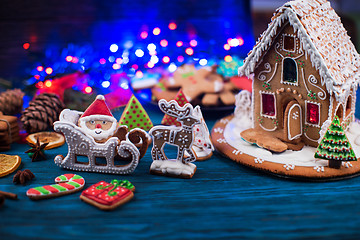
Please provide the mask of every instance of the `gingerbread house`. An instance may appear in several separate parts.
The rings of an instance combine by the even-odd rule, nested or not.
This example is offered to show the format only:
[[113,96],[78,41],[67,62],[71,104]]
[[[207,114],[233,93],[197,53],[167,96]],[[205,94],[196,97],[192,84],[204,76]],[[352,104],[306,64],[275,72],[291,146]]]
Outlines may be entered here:
[[240,75],[245,75],[253,78],[252,102],[253,112],[253,135],[261,137],[268,136],[287,144],[288,149],[298,149],[304,144],[316,147],[321,136],[335,116],[339,117],[345,129],[354,118],[356,90],[360,78],[359,67],[359,56],[339,17],[327,0],[298,0],[288,2],[276,10],[268,27],[258,40],[253,49],[248,55],[239,71]]

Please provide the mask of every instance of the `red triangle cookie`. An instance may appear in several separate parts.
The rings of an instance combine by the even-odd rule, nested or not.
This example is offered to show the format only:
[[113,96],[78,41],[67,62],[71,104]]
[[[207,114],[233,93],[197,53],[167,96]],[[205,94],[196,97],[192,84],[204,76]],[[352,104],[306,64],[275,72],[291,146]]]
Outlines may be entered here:
[[[162,120],[161,124],[166,125],[170,125],[181,126],[181,123],[176,120],[176,118],[165,114],[165,115]],[[190,103],[189,102],[186,98],[182,90],[180,89],[176,96],[174,100],[178,103],[180,107],[184,106],[186,103]]]

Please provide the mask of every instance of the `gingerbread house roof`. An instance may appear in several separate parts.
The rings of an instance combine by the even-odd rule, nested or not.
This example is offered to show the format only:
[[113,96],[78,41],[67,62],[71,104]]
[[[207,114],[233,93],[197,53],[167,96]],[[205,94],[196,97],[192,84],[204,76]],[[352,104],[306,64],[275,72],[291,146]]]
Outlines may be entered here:
[[307,57],[310,57],[312,64],[319,72],[322,85],[326,84],[326,88],[330,94],[334,93],[338,101],[342,101],[349,92],[352,86],[356,88],[360,79],[359,64],[360,57],[341,22],[340,18],[335,12],[328,1],[324,0],[295,0],[287,3],[277,9],[267,29],[260,37],[254,47],[245,60],[244,64],[239,70],[239,74],[249,76],[253,73],[262,56],[270,47],[278,32],[278,28],[282,26],[285,21],[288,21],[293,27],[301,41],[306,53]]

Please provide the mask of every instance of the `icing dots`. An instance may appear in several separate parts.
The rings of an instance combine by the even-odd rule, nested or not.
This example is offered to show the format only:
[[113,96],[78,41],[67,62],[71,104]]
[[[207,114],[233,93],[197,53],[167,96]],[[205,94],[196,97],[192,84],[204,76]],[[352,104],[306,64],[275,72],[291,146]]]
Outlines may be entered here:
[[[161,124],[166,125],[170,125],[181,126],[180,122],[177,121],[176,117],[170,116],[166,114],[162,120]],[[190,103],[189,102],[186,98],[182,90],[180,89],[176,96],[174,100],[177,102],[180,107],[183,107],[186,103]]]
[[134,95],[132,95],[119,121],[119,125],[126,125],[129,129],[130,130],[135,128],[139,128],[148,131],[153,127],[153,124],[144,108],[138,100]]

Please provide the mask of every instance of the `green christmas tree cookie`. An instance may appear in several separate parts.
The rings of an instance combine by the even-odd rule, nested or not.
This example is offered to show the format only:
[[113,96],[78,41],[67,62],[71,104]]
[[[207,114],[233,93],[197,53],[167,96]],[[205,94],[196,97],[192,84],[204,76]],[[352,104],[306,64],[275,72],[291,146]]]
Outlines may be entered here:
[[341,161],[356,161],[357,159],[349,141],[345,134],[345,132],[341,126],[339,118],[336,115],[335,117],[325,134],[318,147],[314,157],[322,159],[329,160],[329,168],[341,168]]
[[150,119],[148,115],[141,104],[138,100],[134,95],[132,95],[123,112],[121,117],[119,121],[119,125],[124,125],[128,126],[129,130],[136,128],[139,128],[148,131],[153,127],[153,124]]
[[[178,122],[176,118],[165,114],[165,115],[162,120],[161,124],[166,125],[170,125],[181,126],[181,124],[182,123]],[[174,100],[178,103],[180,107],[184,106],[187,103],[189,103],[181,89],[180,89],[177,94]]]

